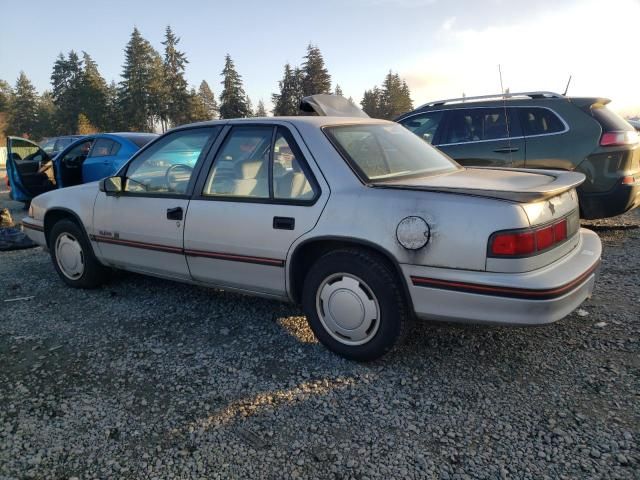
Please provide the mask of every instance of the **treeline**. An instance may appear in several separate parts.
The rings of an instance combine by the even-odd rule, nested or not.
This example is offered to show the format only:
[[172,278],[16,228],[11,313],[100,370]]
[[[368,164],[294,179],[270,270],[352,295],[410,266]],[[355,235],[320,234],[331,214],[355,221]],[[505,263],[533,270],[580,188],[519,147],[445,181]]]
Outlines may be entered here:
[[[255,107],[245,91],[242,77],[238,72],[230,55],[226,55],[223,69],[220,94],[217,98],[207,81],[202,80],[197,90],[186,81],[185,72],[188,61],[186,54],[178,48],[180,40],[168,25],[165,32],[162,53],[158,52],[135,27],[124,50],[125,58],[119,83],[108,83],[100,73],[97,64],[87,52],[69,51],[66,56],[61,53],[55,61],[51,76],[51,88],[40,95],[25,74],[21,72],[13,88],[6,81],[0,80],[0,142],[6,134],[38,139],[50,136],[75,133],[86,134],[101,131],[163,131],[181,124],[211,119],[264,116],[268,114],[262,99]],[[279,92],[272,94],[273,116],[298,115],[300,99],[304,96],[320,93],[342,95],[342,89],[336,84],[333,91],[331,78],[319,48],[310,44],[300,66],[285,65],[282,79],[278,82]],[[390,119],[412,108],[409,87],[399,76],[390,71],[381,86],[365,91],[361,104],[363,110],[373,117]]]

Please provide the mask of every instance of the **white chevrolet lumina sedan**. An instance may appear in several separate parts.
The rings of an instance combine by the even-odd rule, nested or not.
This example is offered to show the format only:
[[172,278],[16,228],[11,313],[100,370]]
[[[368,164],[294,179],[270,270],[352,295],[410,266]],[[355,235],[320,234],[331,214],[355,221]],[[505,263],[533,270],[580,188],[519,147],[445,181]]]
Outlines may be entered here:
[[602,244],[595,233],[580,228],[576,187],[585,179],[580,173],[489,168],[463,168],[397,123],[361,117],[307,116],[214,121],[175,128],[143,148],[114,176],[96,182],[49,192],[35,198],[23,225],[30,238],[49,249],[56,272],[70,287],[93,288],[103,283],[110,269],[122,269],[185,282],[213,286],[302,304],[313,332],[327,348],[350,359],[372,360],[388,352],[402,338],[415,318],[512,325],[541,325],[564,318],[592,294]]

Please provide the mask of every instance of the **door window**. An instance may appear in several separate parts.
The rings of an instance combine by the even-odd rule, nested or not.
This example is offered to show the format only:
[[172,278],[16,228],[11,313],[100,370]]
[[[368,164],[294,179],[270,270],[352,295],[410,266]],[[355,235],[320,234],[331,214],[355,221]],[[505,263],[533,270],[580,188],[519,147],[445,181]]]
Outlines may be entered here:
[[403,120],[400,123],[421,138],[431,144],[434,140],[438,127],[443,117],[444,111],[438,111],[436,112],[430,112],[413,116]]
[[229,134],[214,160],[213,166],[205,183],[203,195],[212,196],[262,199],[266,200],[273,199],[285,201],[309,201],[314,199],[317,190],[300,151],[287,129],[262,126],[251,126],[249,127],[234,127]]
[[109,139],[101,138],[96,140],[95,144],[91,152],[90,157],[99,157],[108,156],[112,155],[112,151],[115,145],[115,142]]
[[211,127],[177,131],[169,134],[144,151],[131,162],[127,168],[124,190],[129,193],[140,194],[182,195],[186,193],[196,164],[206,144],[213,134],[218,132],[221,127]]
[[475,108],[466,110],[468,109],[451,110],[449,114],[448,126],[442,144],[462,143],[491,140],[505,139],[509,137],[509,126],[507,120],[505,108]]
[[13,160],[19,163],[21,161],[28,161],[36,163],[46,162],[49,158],[45,151],[37,145],[27,140],[17,138],[13,138],[11,141],[11,155]]
[[87,157],[93,143],[93,140],[88,140],[77,145],[67,152],[62,158],[62,164],[67,168],[79,168]]
[[563,131],[565,127],[563,123],[554,112],[545,108],[521,108],[519,109],[520,120],[523,132],[525,136],[537,135],[555,133]]

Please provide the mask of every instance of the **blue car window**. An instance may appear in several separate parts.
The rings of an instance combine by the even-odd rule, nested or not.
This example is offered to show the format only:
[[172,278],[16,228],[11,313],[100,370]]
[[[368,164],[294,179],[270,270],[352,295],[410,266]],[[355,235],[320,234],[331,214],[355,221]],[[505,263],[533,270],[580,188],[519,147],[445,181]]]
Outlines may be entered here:
[[115,142],[109,139],[101,138],[96,140],[95,144],[91,152],[90,157],[97,157],[110,156]]

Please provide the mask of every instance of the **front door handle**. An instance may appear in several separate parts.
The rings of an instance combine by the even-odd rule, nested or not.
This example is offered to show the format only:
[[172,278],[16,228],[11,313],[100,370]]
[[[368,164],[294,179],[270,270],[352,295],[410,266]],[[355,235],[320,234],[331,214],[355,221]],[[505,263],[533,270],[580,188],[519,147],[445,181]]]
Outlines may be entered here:
[[495,153],[510,153],[517,152],[519,149],[516,147],[506,147],[502,148],[499,148],[494,150]]
[[168,220],[182,220],[183,218],[183,209],[180,207],[174,207],[176,208],[171,208],[167,209],[166,215]]
[[273,217],[273,228],[276,229],[290,230],[294,230],[295,226],[295,219],[290,217]]

